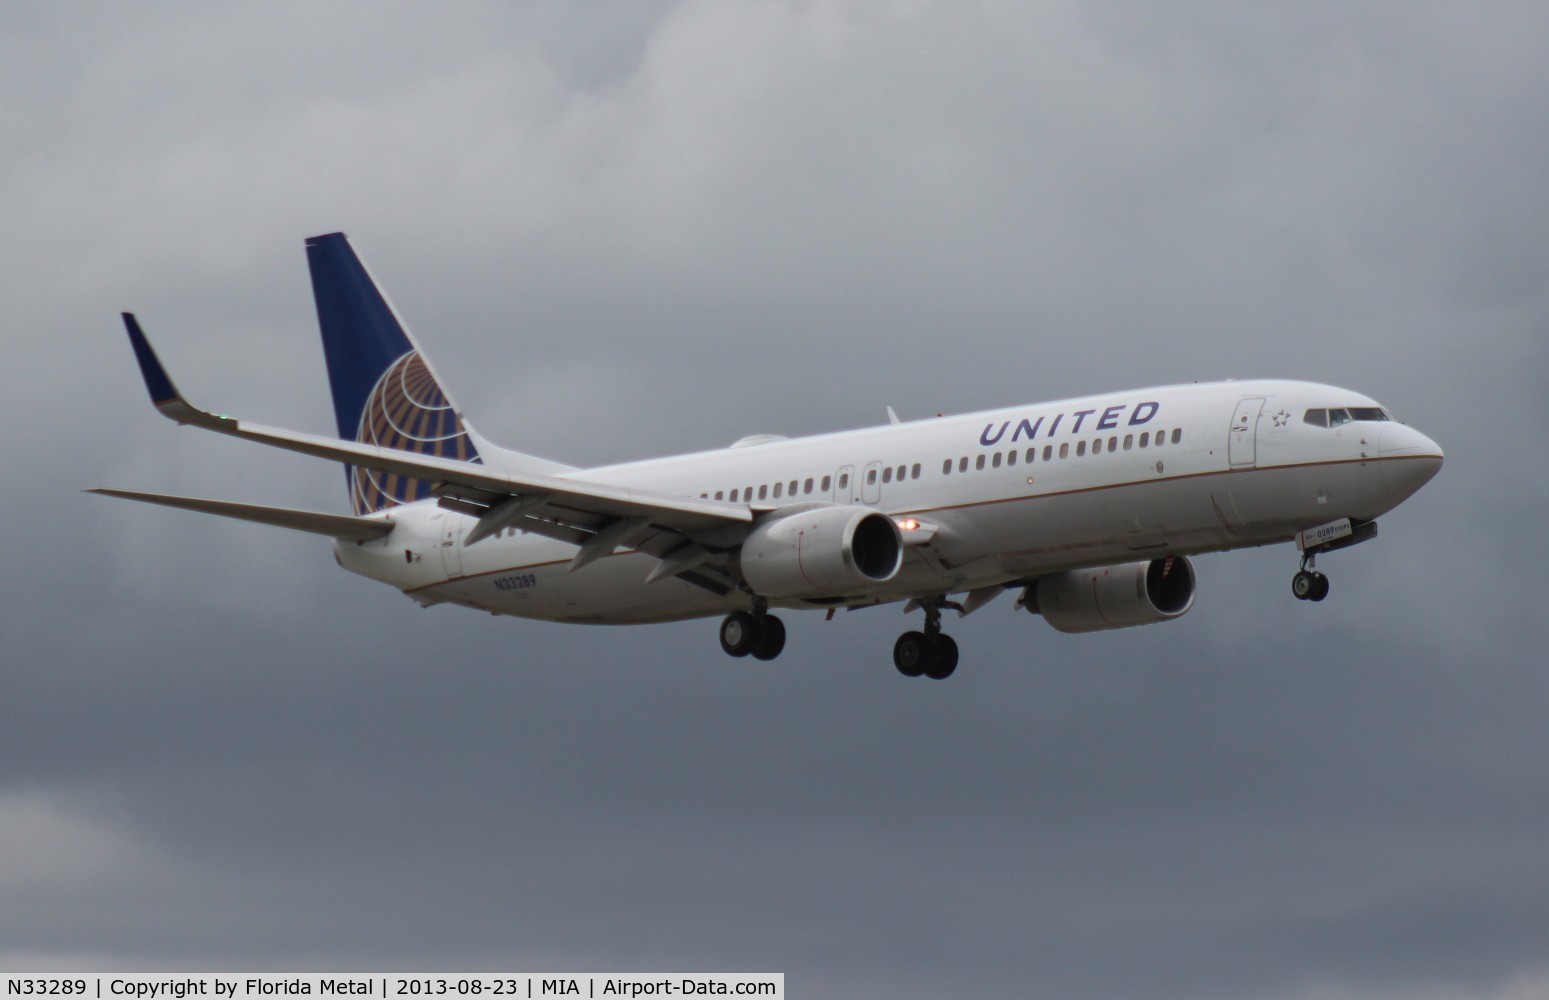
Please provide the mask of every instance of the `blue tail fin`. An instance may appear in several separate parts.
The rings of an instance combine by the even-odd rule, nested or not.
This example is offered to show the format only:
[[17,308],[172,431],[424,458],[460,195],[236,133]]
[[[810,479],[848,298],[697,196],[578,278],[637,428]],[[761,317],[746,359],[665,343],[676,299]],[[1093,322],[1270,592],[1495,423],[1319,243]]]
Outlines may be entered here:
[[[436,378],[387,299],[381,293],[342,232],[308,238],[306,248],[340,438],[440,457],[480,463],[481,459],[460,414]],[[347,466],[346,471],[354,513],[360,515],[432,496],[432,482]]]

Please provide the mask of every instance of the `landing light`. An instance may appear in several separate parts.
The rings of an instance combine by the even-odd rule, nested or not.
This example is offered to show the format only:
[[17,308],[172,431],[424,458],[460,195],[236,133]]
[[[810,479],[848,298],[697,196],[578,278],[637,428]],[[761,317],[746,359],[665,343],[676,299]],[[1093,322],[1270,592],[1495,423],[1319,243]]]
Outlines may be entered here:
[[905,531],[912,531],[918,529],[920,525],[919,521],[913,518],[905,518],[897,520],[897,525],[900,530]]

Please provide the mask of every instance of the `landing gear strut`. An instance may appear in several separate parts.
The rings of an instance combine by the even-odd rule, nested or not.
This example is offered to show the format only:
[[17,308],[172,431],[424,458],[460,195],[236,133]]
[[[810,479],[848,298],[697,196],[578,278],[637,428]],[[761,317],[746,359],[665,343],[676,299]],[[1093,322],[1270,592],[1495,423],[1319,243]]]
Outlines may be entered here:
[[924,632],[914,631],[906,632],[896,641],[893,654],[895,666],[905,677],[926,676],[936,680],[946,679],[955,671],[958,661],[958,647],[954,640],[941,632],[941,610],[946,602],[940,598],[925,602],[926,623]]
[[752,655],[755,659],[767,661],[775,659],[783,650],[786,638],[786,630],[781,620],[767,613],[767,602],[762,598],[755,598],[753,612],[736,611],[728,615],[720,625],[720,644],[727,654],[736,657]]
[[1327,576],[1315,570],[1315,552],[1305,552],[1302,557],[1300,570],[1293,576],[1292,587],[1293,595],[1299,600],[1319,602],[1325,599],[1329,594],[1330,586]]

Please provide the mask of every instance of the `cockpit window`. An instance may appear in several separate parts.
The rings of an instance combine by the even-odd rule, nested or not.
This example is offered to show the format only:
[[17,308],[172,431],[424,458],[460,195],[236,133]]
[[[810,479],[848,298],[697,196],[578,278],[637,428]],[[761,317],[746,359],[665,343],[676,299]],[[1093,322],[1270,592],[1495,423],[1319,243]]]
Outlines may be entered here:
[[1320,427],[1337,427],[1353,421],[1369,421],[1384,422],[1392,419],[1385,410],[1377,407],[1326,408],[1308,409],[1304,416],[1304,423]]

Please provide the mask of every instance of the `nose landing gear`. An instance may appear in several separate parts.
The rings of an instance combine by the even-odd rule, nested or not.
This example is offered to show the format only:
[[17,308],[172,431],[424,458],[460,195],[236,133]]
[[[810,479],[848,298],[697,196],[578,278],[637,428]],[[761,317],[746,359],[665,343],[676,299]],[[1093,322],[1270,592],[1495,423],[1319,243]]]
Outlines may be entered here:
[[1296,537],[1296,545],[1302,550],[1301,565],[1292,582],[1292,593],[1297,599],[1320,602],[1329,595],[1329,580],[1314,568],[1316,556],[1321,553],[1339,550],[1369,541],[1378,535],[1377,521],[1348,518],[1342,519],[1300,531]]
[[1300,570],[1293,576],[1292,593],[1299,600],[1321,602],[1329,595],[1330,585],[1327,577],[1314,569],[1315,561],[1315,553],[1308,552],[1303,554]]

